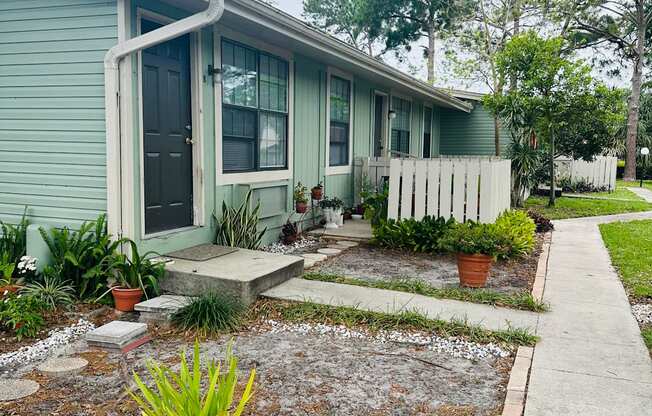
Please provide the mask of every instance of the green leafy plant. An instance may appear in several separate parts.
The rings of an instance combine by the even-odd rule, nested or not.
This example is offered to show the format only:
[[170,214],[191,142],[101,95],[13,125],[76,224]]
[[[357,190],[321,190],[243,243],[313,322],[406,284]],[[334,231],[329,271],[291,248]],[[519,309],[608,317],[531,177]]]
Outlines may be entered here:
[[536,224],[525,212],[518,210],[506,211],[497,218],[495,223],[498,234],[505,236],[508,240],[508,247],[505,252],[499,254],[499,258],[510,258],[522,256],[529,254],[534,249],[535,243]]
[[22,289],[20,293],[28,297],[32,297],[45,305],[50,309],[54,309],[58,306],[70,307],[74,302],[74,295],[75,291],[72,286],[61,281],[59,277],[45,275],[43,278],[43,282],[32,282]]
[[441,240],[441,247],[455,253],[476,254],[481,254],[493,257],[503,257],[510,249],[510,241],[509,236],[504,233],[494,224],[486,224],[469,221],[465,223],[459,223],[449,229]]
[[105,215],[101,215],[96,221],[84,222],[78,231],[73,231],[66,227],[59,229],[53,229],[48,233],[42,226],[39,230],[52,255],[52,264],[43,269],[45,274],[58,277],[64,282],[68,281],[74,288],[78,297],[84,299],[98,296],[107,289],[108,283],[110,261],[120,246],[125,240],[121,239],[113,241],[107,231]]
[[307,187],[300,182],[298,182],[294,189],[293,193],[294,201],[300,203],[307,203],[307,199],[306,194],[308,190]]
[[413,250],[411,251],[431,253],[440,251],[440,240],[447,230],[455,224],[455,219],[446,220],[442,217],[437,218],[430,216],[426,216],[420,222],[413,218],[400,220],[381,220],[379,224],[373,227],[373,242],[379,246],[391,248]]
[[7,279],[12,277],[16,271],[16,265],[26,253],[26,233],[29,222],[26,217],[26,207],[20,221],[17,225],[8,224],[0,220],[0,273],[3,278]]
[[34,337],[46,325],[41,312],[47,307],[38,299],[32,296],[15,295],[8,292],[0,304],[0,322],[5,327],[13,330],[17,339],[20,340],[25,337]]
[[381,223],[380,222],[387,219],[387,213],[389,189],[386,182],[381,191],[377,192],[368,185],[364,187],[360,194],[362,200],[363,214],[364,218],[370,221],[373,227]]
[[115,279],[114,287],[118,287],[132,289],[140,289],[144,292],[146,297],[150,295],[157,295],[159,291],[158,281],[164,276],[165,270],[165,265],[161,262],[152,262],[151,257],[158,254],[151,251],[141,255],[138,251],[137,245],[131,240],[125,240],[130,247],[131,251],[130,256],[121,253],[117,253],[107,259],[108,263],[108,268]]
[[224,201],[222,205],[222,218],[216,219],[217,225],[216,244],[255,250],[259,248],[264,234],[267,230],[266,226],[262,231],[258,231],[259,226],[260,200],[252,210],[251,203],[252,191],[250,190],[247,194],[242,204],[236,209],[227,206]]
[[192,365],[188,365],[185,350],[180,354],[181,362],[180,372],[176,373],[163,364],[152,361],[148,362],[147,367],[155,388],[149,388],[135,372],[133,376],[139,392],[129,392],[140,408],[143,416],[241,416],[253,393],[253,387],[256,370],[252,369],[239,402],[235,405],[234,398],[238,377],[237,365],[238,361],[232,352],[232,341],[228,344],[224,363],[225,371],[222,375],[223,366],[221,362],[210,362],[207,371],[207,378],[202,389],[202,381],[203,375],[200,366],[199,342],[195,341]]
[[176,326],[188,330],[196,331],[201,335],[205,335],[225,330],[235,330],[239,325],[241,316],[244,310],[243,305],[235,298],[226,294],[214,292],[208,292],[191,300],[187,305],[180,309],[171,316],[171,321]]
[[15,261],[10,257],[10,253],[4,252],[0,258],[0,286],[9,286],[15,284],[15,282],[13,278],[16,267]]
[[335,210],[344,208],[344,203],[341,199],[336,196],[330,198],[328,197],[323,198],[319,203],[320,208],[325,209],[331,209]]

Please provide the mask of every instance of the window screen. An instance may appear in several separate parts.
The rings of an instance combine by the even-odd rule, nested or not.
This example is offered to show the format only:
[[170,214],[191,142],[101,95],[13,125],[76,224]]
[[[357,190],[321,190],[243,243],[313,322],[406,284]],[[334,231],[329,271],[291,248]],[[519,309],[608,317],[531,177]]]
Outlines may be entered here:
[[349,161],[349,142],[350,122],[351,100],[351,85],[350,81],[335,76],[331,76],[330,83],[330,115],[329,138],[329,166],[341,166],[348,165]]
[[407,154],[409,154],[410,148],[410,111],[411,103],[407,100],[396,97],[392,97],[392,111],[395,111],[396,116],[391,123],[391,150]]

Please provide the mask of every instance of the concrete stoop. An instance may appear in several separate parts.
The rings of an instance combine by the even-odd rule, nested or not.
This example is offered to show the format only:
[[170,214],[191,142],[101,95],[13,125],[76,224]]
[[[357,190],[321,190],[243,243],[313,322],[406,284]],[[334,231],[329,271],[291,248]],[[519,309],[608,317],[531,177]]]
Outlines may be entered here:
[[163,295],[146,300],[135,305],[134,310],[139,312],[139,318],[140,322],[166,324],[170,318],[170,316],[190,302],[192,298],[191,297],[175,295]]
[[260,251],[243,249],[239,249],[232,253],[204,261],[196,261],[177,259],[166,265],[166,276],[161,280],[160,285],[163,292],[176,295],[197,296],[210,291],[225,292],[237,297],[246,305],[253,303],[259,294],[292,278],[303,274],[304,264],[304,259],[296,256],[282,255]]

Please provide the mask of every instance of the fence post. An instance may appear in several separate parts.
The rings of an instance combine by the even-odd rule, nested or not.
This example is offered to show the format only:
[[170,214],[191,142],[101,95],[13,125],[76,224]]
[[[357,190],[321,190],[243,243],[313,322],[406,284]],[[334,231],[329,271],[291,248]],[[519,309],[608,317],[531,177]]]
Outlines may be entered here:
[[398,219],[399,200],[399,196],[401,175],[401,159],[390,159],[390,182],[389,186],[388,207],[388,219]]

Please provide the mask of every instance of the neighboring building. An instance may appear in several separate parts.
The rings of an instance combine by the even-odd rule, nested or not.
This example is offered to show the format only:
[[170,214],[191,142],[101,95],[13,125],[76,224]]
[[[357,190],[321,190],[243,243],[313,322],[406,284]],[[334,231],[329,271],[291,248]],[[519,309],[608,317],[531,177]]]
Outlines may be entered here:
[[[337,195],[349,203],[353,201],[352,164],[354,157],[387,155],[389,150],[420,157],[447,154],[491,153],[494,138],[485,139],[490,123],[470,104],[380,62],[274,8],[254,0],[227,0],[224,14],[217,23],[135,53],[120,61],[120,94],[105,99],[105,90],[113,91],[103,64],[107,51],[115,45],[207,8],[207,0],[12,0],[0,2],[0,220],[16,223],[26,205],[32,223],[50,226],[76,226],[107,212],[112,233],[132,238],[145,249],[162,253],[214,240],[213,214],[220,215],[222,202],[237,204],[250,189],[261,202],[263,222],[270,228],[267,239],[272,241],[292,210],[292,187],[299,181],[310,187],[323,180],[326,195]],[[119,98],[119,112],[111,110]]]

